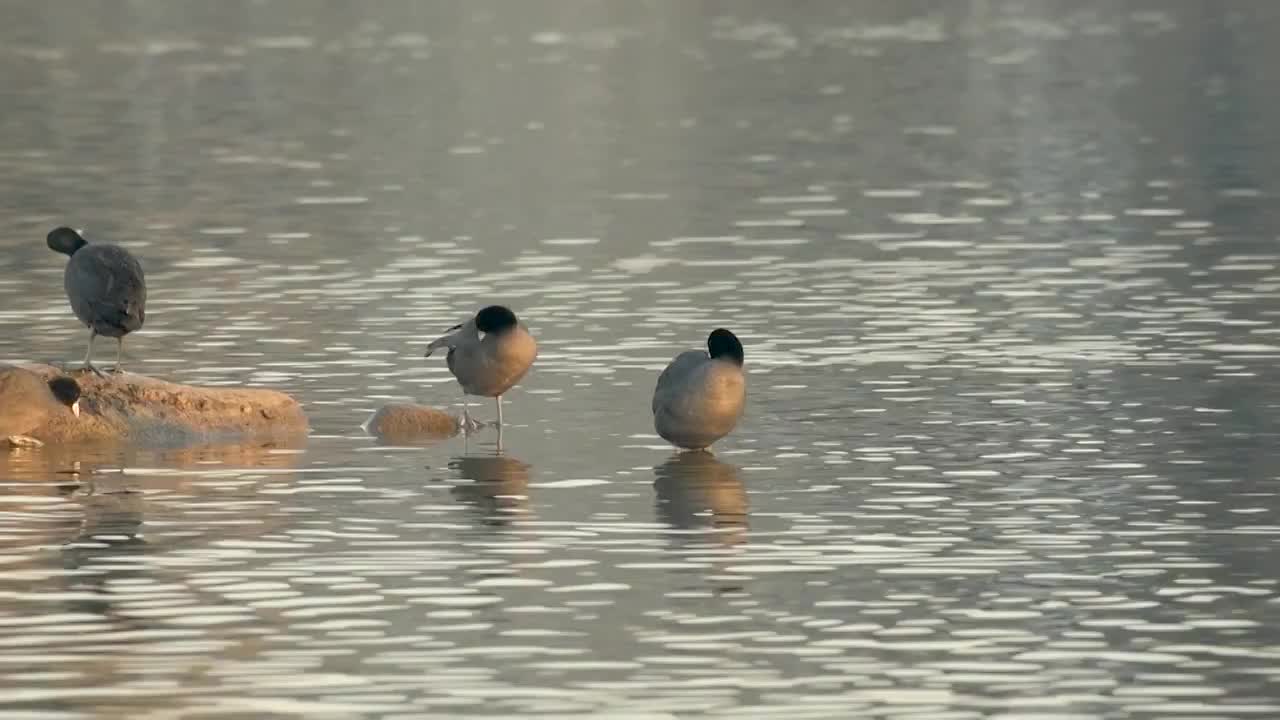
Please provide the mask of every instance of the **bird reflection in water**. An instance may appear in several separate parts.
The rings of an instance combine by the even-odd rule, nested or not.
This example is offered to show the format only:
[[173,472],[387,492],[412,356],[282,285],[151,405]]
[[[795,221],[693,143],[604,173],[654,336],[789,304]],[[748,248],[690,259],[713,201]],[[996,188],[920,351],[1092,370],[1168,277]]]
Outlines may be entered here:
[[748,502],[738,467],[717,460],[709,451],[679,452],[655,469],[656,510],[659,521],[681,530],[707,530],[714,533],[719,542],[726,544],[737,544],[746,540],[747,530]]
[[[140,548],[147,545],[141,536],[141,528],[143,524],[143,493],[130,489],[98,491],[78,497],[84,512],[78,534],[64,546],[69,549],[101,550],[109,548],[118,551],[125,551],[129,547]],[[92,556],[96,554],[88,551],[87,555]]]
[[94,489],[83,495],[84,485],[71,493],[83,510],[79,529],[62,547],[61,553],[64,568],[83,571],[68,577],[69,590],[77,591],[75,599],[68,602],[71,609],[117,619],[128,627],[148,625],[135,619],[120,617],[115,611],[112,587],[147,574],[138,564],[140,557],[150,549],[141,532],[144,521],[144,494],[139,491],[105,483],[99,482],[88,486]]
[[503,454],[488,455],[466,455],[451,459],[449,466],[463,482],[453,486],[450,491],[458,500],[474,507],[480,515],[482,523],[489,526],[505,526],[527,513],[528,499],[527,493],[530,476],[530,465],[514,458]]

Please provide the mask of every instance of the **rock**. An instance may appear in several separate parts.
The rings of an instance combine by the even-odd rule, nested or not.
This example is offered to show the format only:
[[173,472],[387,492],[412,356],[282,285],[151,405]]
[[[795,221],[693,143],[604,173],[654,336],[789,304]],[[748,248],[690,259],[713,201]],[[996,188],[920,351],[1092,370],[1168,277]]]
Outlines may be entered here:
[[[228,440],[286,438],[305,434],[308,426],[305,414],[297,401],[282,392],[264,389],[198,387],[173,383],[133,373],[99,376],[87,370],[76,370],[69,373],[81,386],[80,417],[57,417],[27,434],[48,444],[104,440],[124,440],[145,445],[169,445]],[[46,365],[24,365],[30,370],[48,379],[64,372]]]
[[393,403],[380,407],[363,426],[367,432],[387,442],[398,443],[409,443],[441,440],[455,435],[461,430],[461,422],[458,417],[445,411],[427,406],[413,404]]

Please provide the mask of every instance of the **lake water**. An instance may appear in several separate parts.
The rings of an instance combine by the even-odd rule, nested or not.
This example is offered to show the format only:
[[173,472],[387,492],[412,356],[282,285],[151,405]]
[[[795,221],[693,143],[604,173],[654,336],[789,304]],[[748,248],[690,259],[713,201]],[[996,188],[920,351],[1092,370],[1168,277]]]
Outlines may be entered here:
[[[64,222],[134,249],[147,267],[148,323],[128,343],[130,369],[180,382],[281,388],[305,403],[313,433],[298,447],[64,448],[0,455],[0,716],[13,719],[114,718],[731,717],[1056,720],[1092,718],[1267,718],[1280,716],[1279,462],[1280,244],[1279,4],[1266,2],[575,2],[4,2],[0,42],[0,360],[77,361],[86,341],[61,292],[63,259],[44,248],[45,232]],[[490,301],[510,304],[540,339],[538,364],[508,399],[501,454],[492,431],[415,448],[378,444],[358,426],[385,401],[459,407],[460,394],[440,358],[421,359],[427,341]],[[658,371],[722,324],[745,342],[750,402],[744,422],[709,455],[676,455],[653,434],[648,403]]]

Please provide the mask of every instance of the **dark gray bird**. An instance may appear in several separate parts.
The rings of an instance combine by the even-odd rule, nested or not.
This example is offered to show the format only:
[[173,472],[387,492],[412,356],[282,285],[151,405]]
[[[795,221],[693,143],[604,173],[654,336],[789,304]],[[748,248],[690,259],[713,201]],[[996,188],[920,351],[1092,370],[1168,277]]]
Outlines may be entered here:
[[64,274],[64,285],[73,313],[91,330],[84,367],[99,373],[92,363],[93,342],[98,335],[116,338],[119,343],[115,372],[122,372],[123,340],[126,335],[141,328],[145,317],[146,286],[142,267],[136,258],[126,249],[114,244],[90,244],[72,228],[58,227],[47,235],[47,244],[51,249],[70,256]]

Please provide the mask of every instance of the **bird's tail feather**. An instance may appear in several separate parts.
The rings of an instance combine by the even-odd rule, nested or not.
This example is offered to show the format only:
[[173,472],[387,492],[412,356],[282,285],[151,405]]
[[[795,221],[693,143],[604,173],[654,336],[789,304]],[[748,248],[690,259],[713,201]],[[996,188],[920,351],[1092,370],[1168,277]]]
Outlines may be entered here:
[[449,348],[453,347],[457,333],[452,333],[441,337],[429,343],[424,357],[429,357],[437,350],[443,347]]

